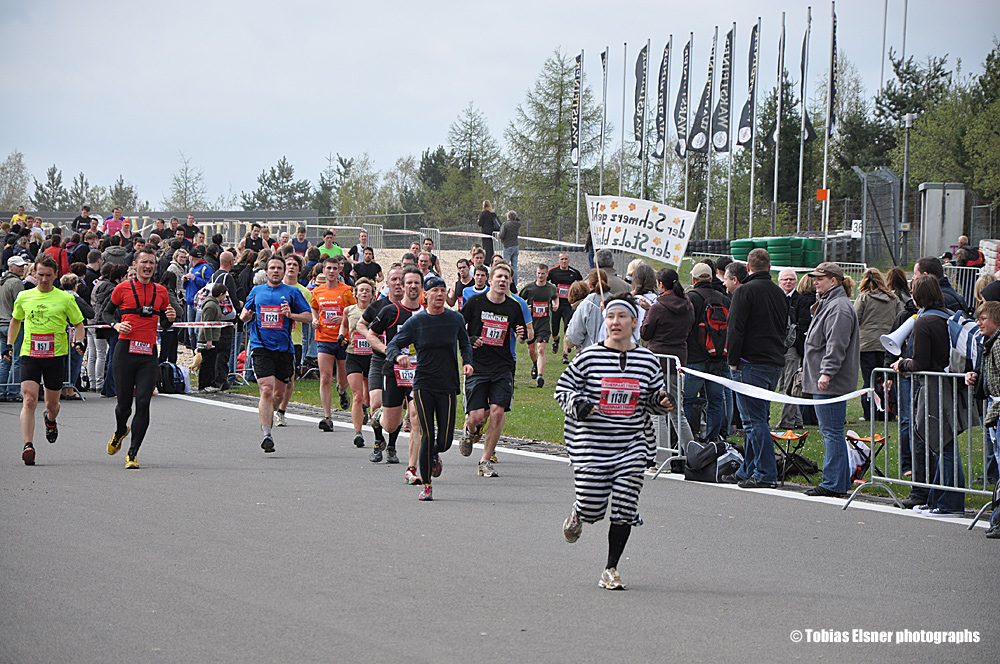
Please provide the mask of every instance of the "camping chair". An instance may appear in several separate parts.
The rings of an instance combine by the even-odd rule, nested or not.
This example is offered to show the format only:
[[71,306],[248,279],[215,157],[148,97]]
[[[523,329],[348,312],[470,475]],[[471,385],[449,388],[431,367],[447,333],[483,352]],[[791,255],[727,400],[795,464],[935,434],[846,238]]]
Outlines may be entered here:
[[[860,464],[850,464],[855,467],[851,477],[855,484],[864,484],[863,478],[873,464],[878,455],[883,449],[888,439],[876,433],[874,437],[859,437],[853,432],[847,432],[845,436],[849,451],[855,452],[860,460]],[[875,464],[874,468],[880,476],[884,476],[883,471]]]
[[772,439],[776,449],[779,453],[778,473],[781,486],[784,486],[784,482],[792,467],[810,483],[808,470],[801,463],[797,457],[804,446],[806,438],[810,435],[808,431],[797,435],[792,429],[780,434],[771,431]]

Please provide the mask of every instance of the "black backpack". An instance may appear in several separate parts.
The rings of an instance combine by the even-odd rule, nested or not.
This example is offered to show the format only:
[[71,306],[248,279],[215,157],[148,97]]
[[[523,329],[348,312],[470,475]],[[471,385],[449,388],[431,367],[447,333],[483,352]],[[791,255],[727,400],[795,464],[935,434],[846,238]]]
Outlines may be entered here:
[[157,388],[161,394],[183,394],[185,391],[185,383],[183,374],[177,365],[169,362],[162,362],[159,366],[159,370],[157,382]]
[[699,339],[703,344],[709,357],[713,359],[722,359],[726,357],[727,329],[729,309],[723,300],[713,299],[705,299],[705,308],[701,319],[698,324],[699,332]]

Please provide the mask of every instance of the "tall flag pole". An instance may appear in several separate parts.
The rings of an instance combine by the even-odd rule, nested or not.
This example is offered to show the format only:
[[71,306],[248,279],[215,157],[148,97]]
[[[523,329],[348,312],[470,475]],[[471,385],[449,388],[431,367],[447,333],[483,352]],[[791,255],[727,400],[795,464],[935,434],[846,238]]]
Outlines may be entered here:
[[731,72],[732,68],[733,46],[735,35],[735,21],[732,30],[727,34],[722,63],[720,82],[720,92],[718,101],[712,121],[713,131],[712,140],[715,151],[728,153],[727,184],[726,238],[731,237],[731,216],[729,207],[731,200],[731,180],[732,152],[730,143],[731,104],[732,82]]
[[785,12],[782,12],[781,32],[779,39],[778,75],[776,117],[775,127],[773,138],[775,155],[774,164],[774,175],[772,209],[772,234],[776,233],[777,202],[778,198],[779,170],[780,136],[782,113],[785,40]]
[[748,237],[753,237],[753,221],[755,178],[756,148],[756,98],[759,45],[759,34],[762,20],[758,16],[758,21],[751,31],[748,62],[748,99],[741,114],[736,143],[745,148],[749,143],[751,148],[750,181],[750,199],[748,221]]
[[645,132],[647,89],[647,78],[649,43],[639,51],[635,67],[635,90],[634,103],[633,132],[634,140],[639,143],[639,159],[641,166],[641,193],[639,198],[646,199],[646,175]]
[[607,46],[601,54],[601,58],[603,78],[602,99],[602,114],[601,137],[600,163],[599,174],[599,195],[603,195],[603,181],[605,157],[606,130],[607,118],[607,84],[608,80],[607,73],[607,69],[609,54],[609,49]]
[[584,52],[582,48],[580,54],[576,58],[571,125],[571,159],[577,171],[576,239],[579,244],[579,238],[581,191],[581,166],[580,143],[581,109],[581,83]]
[[705,212],[705,238],[708,237],[710,210],[711,180],[711,159],[712,109],[715,56],[716,51],[718,30],[716,25],[710,57],[707,82],[702,94],[692,127],[691,146],[692,151],[705,153],[707,164],[707,196]]
[[[835,2],[831,2],[831,52],[828,82],[824,152],[823,189],[827,190],[828,163],[829,149],[829,139],[833,132],[836,120],[835,113],[838,74],[837,61],[836,24]],[[827,244],[826,240],[829,228],[829,195],[827,194],[824,201],[823,213],[824,259],[826,258]]]
[[811,7],[807,7],[807,26],[803,41],[800,71],[800,105],[801,111],[799,163],[797,194],[798,198],[797,209],[797,233],[801,232],[803,192],[804,150],[806,139],[806,131],[808,119],[808,111],[806,106],[808,59],[809,42],[811,29]]
[[627,89],[627,42],[623,43],[624,48],[623,65],[623,96],[621,126],[621,133],[620,154],[618,195],[623,196],[623,184],[625,177],[625,149],[624,144]]
[[658,85],[657,124],[657,157],[662,160],[661,169],[661,203],[666,205],[666,177],[667,151],[665,142],[667,133],[670,87],[670,60],[672,48],[672,33],[665,47],[660,69]]
[[690,93],[690,78],[689,74],[691,53],[693,46],[693,32],[691,32],[688,44],[685,47],[683,52],[682,73],[675,107],[674,120],[678,138],[676,146],[676,154],[685,160],[684,183],[684,209],[688,209],[688,171],[689,167],[688,144],[690,109],[689,105]]

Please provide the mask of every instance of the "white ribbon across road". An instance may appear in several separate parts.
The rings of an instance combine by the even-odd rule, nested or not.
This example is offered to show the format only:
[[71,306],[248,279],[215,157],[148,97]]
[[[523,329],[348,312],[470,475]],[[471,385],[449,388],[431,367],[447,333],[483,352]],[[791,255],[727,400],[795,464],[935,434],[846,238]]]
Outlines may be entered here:
[[819,402],[826,403],[834,403],[851,400],[869,392],[873,392],[873,388],[865,388],[850,393],[821,400],[793,397],[759,387],[691,369],[686,367],[679,367],[683,372],[724,386],[734,391],[749,397],[763,400],[796,405],[815,405]]

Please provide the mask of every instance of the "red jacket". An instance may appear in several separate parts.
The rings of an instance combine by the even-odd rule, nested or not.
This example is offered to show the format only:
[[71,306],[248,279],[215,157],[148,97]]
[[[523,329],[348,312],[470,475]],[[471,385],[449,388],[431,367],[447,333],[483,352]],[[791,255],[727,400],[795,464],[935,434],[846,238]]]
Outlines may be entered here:
[[57,262],[59,268],[57,277],[60,277],[70,272],[70,266],[68,258],[68,253],[65,249],[60,247],[51,246],[43,252],[49,255]]

